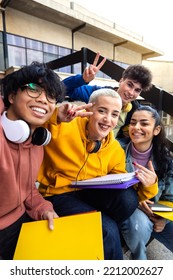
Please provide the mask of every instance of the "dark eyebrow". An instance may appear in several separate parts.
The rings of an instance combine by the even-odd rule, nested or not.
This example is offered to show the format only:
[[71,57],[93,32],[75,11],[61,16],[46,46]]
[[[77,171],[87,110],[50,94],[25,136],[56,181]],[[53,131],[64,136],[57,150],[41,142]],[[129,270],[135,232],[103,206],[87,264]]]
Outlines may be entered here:
[[[149,122],[149,120],[147,119],[141,119],[138,121],[142,122]],[[137,121],[136,119],[132,118],[131,117],[131,121]]]
[[[138,82],[134,80],[130,80],[129,78],[128,82],[132,84],[134,87],[137,82],[138,84]],[[142,87],[138,87],[135,89],[140,90],[142,91]]]

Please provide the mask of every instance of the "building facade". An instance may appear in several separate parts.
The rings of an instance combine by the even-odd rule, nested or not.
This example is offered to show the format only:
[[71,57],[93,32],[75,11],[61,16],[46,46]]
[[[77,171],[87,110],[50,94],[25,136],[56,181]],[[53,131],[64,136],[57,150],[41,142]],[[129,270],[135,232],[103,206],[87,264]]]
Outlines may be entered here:
[[[51,0],[47,1],[21,0],[16,1],[10,0],[1,0],[1,8],[0,37],[1,49],[0,53],[1,57],[1,70],[13,66],[18,66],[28,64],[34,60],[42,61],[46,62],[68,54],[73,51],[80,50],[83,46],[96,52],[100,51],[102,55],[112,60],[126,65],[140,63],[145,59],[163,54],[162,52],[153,47],[149,46],[143,41],[143,37],[119,26],[112,22],[93,14],[80,6],[69,0]],[[69,69],[62,70],[69,72]],[[5,58],[3,56],[5,52]]]
[[[147,44],[142,36],[124,28],[83,8],[72,1],[68,0],[36,0],[1,0],[0,3],[0,63],[0,78],[10,71],[13,71],[23,65],[29,64],[33,61],[46,62],[62,57],[79,50],[83,47],[88,48],[96,52],[100,51],[101,55],[106,57],[124,68],[131,64],[142,63],[149,67],[153,73],[153,83],[173,94],[173,77],[171,76],[173,63],[151,61],[147,60],[162,55],[162,51]],[[81,64],[75,64],[73,69],[69,66],[56,70],[62,78],[75,73],[81,73]],[[99,72],[97,83],[107,83],[108,85],[116,82],[111,80],[103,73]],[[163,118],[165,125],[169,127],[173,122],[172,117],[163,114]]]

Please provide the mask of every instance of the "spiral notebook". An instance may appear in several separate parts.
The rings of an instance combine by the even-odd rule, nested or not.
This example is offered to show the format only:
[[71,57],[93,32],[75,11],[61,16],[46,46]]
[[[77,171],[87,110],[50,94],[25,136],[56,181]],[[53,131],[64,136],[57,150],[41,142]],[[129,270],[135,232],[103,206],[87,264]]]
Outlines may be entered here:
[[79,188],[100,188],[119,189],[126,189],[129,187],[134,185],[139,182],[139,181],[135,175],[135,172],[130,172],[132,173],[111,174],[107,174],[107,175],[89,179],[85,180],[77,181],[73,181],[72,183],[72,187]]

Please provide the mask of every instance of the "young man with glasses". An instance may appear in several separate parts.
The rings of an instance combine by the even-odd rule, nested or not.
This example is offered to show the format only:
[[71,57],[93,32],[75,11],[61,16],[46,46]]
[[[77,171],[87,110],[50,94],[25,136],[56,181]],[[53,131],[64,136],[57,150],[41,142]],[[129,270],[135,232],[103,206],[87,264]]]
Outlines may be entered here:
[[[43,64],[35,62],[28,66],[25,66],[19,70],[7,75],[2,82],[2,90],[3,98],[0,97],[0,181],[0,242],[0,256],[4,259],[12,259],[22,223],[34,220],[48,219],[49,228],[53,230],[53,218],[59,217],[54,211],[51,203],[45,200],[36,188],[35,183],[37,178],[37,174],[43,158],[43,146],[49,142],[50,138],[50,132],[41,126],[50,119],[55,109],[57,102],[61,102],[64,98],[64,89],[63,84],[58,76],[52,70],[45,68]],[[72,105],[62,104],[60,110],[61,114],[56,116],[61,120],[70,120]],[[75,110],[73,108],[73,115],[88,115],[86,113],[79,111],[87,106],[80,106]]]

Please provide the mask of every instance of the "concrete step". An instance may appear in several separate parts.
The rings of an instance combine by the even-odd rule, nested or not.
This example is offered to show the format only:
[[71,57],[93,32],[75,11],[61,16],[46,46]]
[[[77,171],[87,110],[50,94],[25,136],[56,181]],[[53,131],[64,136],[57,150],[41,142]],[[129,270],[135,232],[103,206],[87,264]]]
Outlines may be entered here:
[[[157,240],[153,239],[147,247],[147,256],[148,260],[173,260],[173,253],[169,250],[163,245],[159,242]],[[128,248],[123,246],[124,260],[129,260],[131,259],[131,255],[129,250],[128,249]]]

